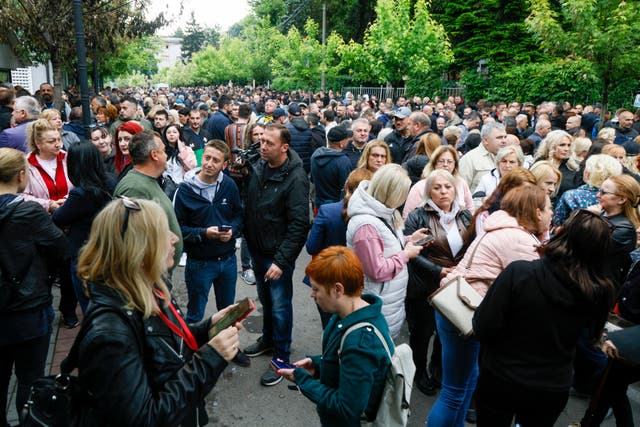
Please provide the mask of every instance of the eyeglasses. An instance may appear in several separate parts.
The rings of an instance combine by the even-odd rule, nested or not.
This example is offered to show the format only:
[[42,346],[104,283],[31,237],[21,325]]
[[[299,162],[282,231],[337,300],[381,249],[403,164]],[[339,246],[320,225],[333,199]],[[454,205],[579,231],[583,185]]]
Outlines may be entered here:
[[599,189],[597,193],[603,195],[603,196],[608,195],[617,195],[616,193],[607,191],[602,189]]
[[121,234],[123,238],[128,227],[129,215],[130,211],[140,211],[141,208],[138,202],[125,196],[119,196],[119,198],[122,202],[122,203],[125,208],[125,214],[122,227]]

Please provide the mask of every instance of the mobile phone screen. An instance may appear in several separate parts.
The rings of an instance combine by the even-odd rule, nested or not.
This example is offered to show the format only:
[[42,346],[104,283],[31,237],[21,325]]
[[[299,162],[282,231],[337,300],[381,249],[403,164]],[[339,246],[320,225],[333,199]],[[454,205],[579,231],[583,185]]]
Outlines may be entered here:
[[423,246],[428,243],[435,239],[434,236],[430,235],[422,239],[417,242],[416,243],[417,246]]
[[272,359],[270,362],[271,366],[276,370],[281,369],[295,369],[296,367],[295,365],[281,361],[280,359]]
[[232,227],[229,225],[223,225],[218,228],[218,230],[221,232],[226,232],[230,230],[231,230]]
[[209,339],[215,337],[218,333],[232,325],[246,318],[255,308],[255,303],[249,298],[244,298],[243,300],[239,301],[237,306],[231,310],[222,318],[212,325],[209,331]]

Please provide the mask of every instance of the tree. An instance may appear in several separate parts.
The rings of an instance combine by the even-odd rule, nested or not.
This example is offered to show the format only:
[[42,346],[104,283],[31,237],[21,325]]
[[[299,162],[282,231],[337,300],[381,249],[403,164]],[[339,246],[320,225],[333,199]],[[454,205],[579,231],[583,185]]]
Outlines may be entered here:
[[548,0],[532,0],[532,11],[526,22],[528,27],[541,43],[542,47],[551,54],[561,57],[582,58],[591,62],[602,82],[602,115],[600,124],[604,124],[604,115],[607,110],[609,94],[615,82],[624,78],[640,75],[637,69],[637,59],[640,54],[640,3],[636,1],[604,0],[561,0],[559,11],[554,10]]
[[182,42],[182,57],[184,61],[189,61],[194,53],[200,52],[204,48],[207,46],[218,46],[220,37],[219,29],[216,27],[203,27],[196,21],[194,12],[192,11],[190,16],[190,20],[187,23]]
[[[71,71],[72,67],[76,62],[76,52],[75,39],[69,36],[73,31],[73,22],[72,0],[44,1],[20,0],[0,0],[0,42],[8,43],[17,55],[27,62],[45,63],[49,59],[53,67],[56,102],[60,103],[62,74],[63,70]],[[145,34],[150,34],[167,22],[163,13],[151,20],[147,20],[149,0],[139,0],[133,3],[126,0],[86,0],[82,2],[86,43],[88,52],[107,52],[115,50],[124,39],[135,37]]]
[[156,54],[160,51],[161,41],[158,37],[152,36],[146,36],[127,41],[123,41],[121,45],[115,52],[107,54],[102,69],[104,78],[114,78],[130,74],[136,72],[148,76],[154,75],[158,71]]
[[342,55],[345,65],[357,80],[371,83],[382,84],[388,83],[399,87],[408,79],[420,79],[437,78],[453,59],[450,45],[442,27],[430,17],[427,0],[418,0],[412,9],[411,0],[378,0],[376,7],[376,20],[365,33],[364,42],[359,44],[352,41],[342,49]]
[[366,30],[375,17],[374,7],[376,2],[365,0],[250,0],[249,3],[257,17],[261,19],[267,18],[270,25],[278,28],[281,32],[286,34],[290,28],[294,27],[302,33],[309,17],[318,23],[322,22],[322,5],[326,3],[327,13],[327,34],[335,32],[345,40],[353,40],[357,42],[362,42]]

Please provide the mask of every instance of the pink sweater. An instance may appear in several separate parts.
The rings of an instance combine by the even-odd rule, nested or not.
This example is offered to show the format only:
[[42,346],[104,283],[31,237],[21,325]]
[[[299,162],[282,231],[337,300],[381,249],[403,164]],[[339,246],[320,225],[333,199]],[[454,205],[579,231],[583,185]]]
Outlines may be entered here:
[[398,274],[409,261],[404,251],[402,251],[387,258],[384,257],[384,250],[383,241],[374,226],[365,224],[355,232],[353,240],[353,248],[363,266],[365,275],[375,281],[382,282],[390,280]]

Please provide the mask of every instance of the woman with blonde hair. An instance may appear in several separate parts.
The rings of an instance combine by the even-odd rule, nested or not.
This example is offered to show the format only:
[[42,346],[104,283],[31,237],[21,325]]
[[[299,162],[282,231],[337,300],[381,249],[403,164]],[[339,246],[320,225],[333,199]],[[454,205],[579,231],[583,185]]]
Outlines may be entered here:
[[433,170],[444,169],[454,176],[456,183],[456,196],[459,207],[463,207],[473,213],[474,209],[473,199],[467,182],[458,175],[459,158],[458,153],[452,145],[439,146],[433,153],[428,163],[425,167],[422,174],[422,179],[412,186],[403,209],[402,217],[406,219],[411,212],[422,203],[425,190],[426,178]]
[[572,145],[571,154],[569,159],[567,163],[570,168],[573,169],[579,170],[581,164],[587,156],[592,143],[591,139],[583,137],[578,137],[573,140]]
[[496,154],[495,163],[496,167],[482,177],[478,185],[474,191],[474,199],[479,200],[479,205],[483,199],[490,196],[499,184],[501,178],[509,172],[513,170],[517,167],[522,167],[524,160],[523,152],[519,146],[512,145],[501,148]]
[[80,138],[73,132],[68,131],[63,129],[63,123],[60,112],[55,109],[45,109],[40,113],[39,118],[48,120],[50,123],[60,130],[62,136],[63,148],[66,152],[71,145],[80,141]]
[[366,144],[359,161],[357,165],[358,168],[365,168],[374,173],[383,166],[391,163],[392,161],[391,154],[388,145],[382,140],[372,140]]
[[207,332],[232,306],[197,324],[187,325],[172,298],[164,277],[174,262],[173,251],[177,236],[170,232],[166,215],[157,203],[144,200],[121,198],[110,202],[95,218],[88,241],[81,251],[78,262],[78,274],[85,283],[92,303],[87,314],[88,321],[78,346],[77,363],[79,381],[92,396],[91,403],[83,408],[92,423],[115,425],[170,425],[197,426],[206,416],[203,399],[212,389],[217,379],[238,351],[238,332],[240,325],[230,326],[211,338]]
[[428,163],[434,152],[438,147],[442,146],[442,140],[438,135],[432,132],[430,132],[423,135],[420,139],[417,147],[415,156],[411,158],[402,165],[408,172],[413,184],[417,182],[421,179],[424,168]]
[[28,398],[30,387],[36,379],[44,375],[54,315],[48,269],[48,264],[55,263],[66,248],[66,239],[62,232],[53,224],[49,215],[35,202],[26,200],[21,194],[26,188],[29,177],[27,162],[23,152],[10,148],[0,148],[0,242],[0,266],[4,280],[0,288],[0,318],[2,325],[0,336],[0,425],[7,426],[8,390],[13,368],[17,379],[16,408],[19,414]]
[[605,154],[597,154],[589,157],[586,161],[583,176],[585,184],[575,189],[565,192],[556,204],[554,212],[553,222],[554,226],[561,226],[569,217],[572,212],[578,209],[585,209],[597,203],[597,194],[603,182],[610,177],[622,174],[622,165],[614,158]]
[[556,194],[556,201],[565,191],[576,188],[581,184],[577,175],[578,169],[571,167],[568,163],[571,152],[571,145],[572,143],[570,135],[566,132],[561,130],[555,130],[548,133],[546,137],[541,142],[536,157],[536,161],[545,160],[549,161],[562,173],[562,179]]
[[537,161],[529,170],[534,175],[537,185],[546,192],[549,197],[554,197],[558,189],[558,185],[562,179],[562,174],[557,167],[555,167],[550,161]]
[[616,134],[616,132],[614,128],[610,127],[605,127],[600,130],[597,135],[597,139],[602,139],[606,141],[610,144],[613,144]]
[[361,182],[349,201],[347,212],[349,219],[346,236],[347,246],[353,249],[363,265],[365,276],[365,290],[381,297],[383,301],[382,311],[386,318],[393,338],[398,336],[405,317],[404,303],[408,278],[407,263],[410,259],[416,257],[422,248],[414,243],[425,237],[425,229],[420,229],[405,239],[402,235],[404,224],[401,216],[397,209],[405,202],[411,183],[406,171],[398,164],[388,164],[379,169],[370,181],[366,180]]

